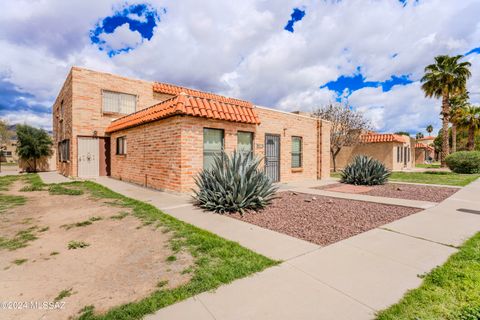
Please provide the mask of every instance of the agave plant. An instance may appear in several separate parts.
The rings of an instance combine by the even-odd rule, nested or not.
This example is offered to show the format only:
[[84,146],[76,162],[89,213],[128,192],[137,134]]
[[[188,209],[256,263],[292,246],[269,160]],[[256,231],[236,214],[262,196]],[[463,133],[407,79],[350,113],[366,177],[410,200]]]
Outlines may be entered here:
[[359,155],[354,158],[352,162],[347,165],[341,172],[341,182],[350,184],[359,185],[376,185],[385,184],[388,180],[389,175],[390,177],[390,172],[383,163],[371,157],[364,155]]
[[274,197],[277,187],[273,186],[272,181],[258,168],[260,163],[261,159],[250,154],[234,151],[231,157],[224,153],[215,156],[212,168],[202,170],[195,178],[195,182],[199,190],[194,190],[194,196],[198,205],[204,209],[221,213],[230,212],[240,212],[243,216],[244,210],[249,209],[258,210],[263,208],[269,204]]

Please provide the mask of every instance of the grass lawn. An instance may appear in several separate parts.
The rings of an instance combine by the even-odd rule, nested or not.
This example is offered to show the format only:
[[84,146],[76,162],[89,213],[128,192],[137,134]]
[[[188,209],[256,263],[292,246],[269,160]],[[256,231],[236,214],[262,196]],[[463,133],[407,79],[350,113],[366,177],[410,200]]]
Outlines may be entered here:
[[[226,240],[214,234],[178,220],[171,216],[164,213],[152,205],[123,196],[93,182],[87,181],[78,181],[66,183],[45,185],[36,173],[20,176],[10,176],[0,177],[0,192],[7,190],[16,179],[22,179],[27,185],[19,191],[32,192],[41,190],[48,191],[52,195],[66,195],[73,196],[86,193],[95,198],[106,200],[113,206],[123,207],[131,211],[133,215],[142,221],[144,225],[161,225],[163,230],[157,232],[171,232],[173,236],[169,242],[171,249],[175,254],[186,250],[194,259],[191,272],[192,276],[189,282],[174,288],[166,288],[161,286],[147,297],[136,301],[115,307],[102,314],[97,314],[92,306],[85,306],[79,314],[79,319],[141,319],[144,315],[152,313],[159,309],[175,303],[205,291],[211,290],[240,278],[247,276],[279,263],[256,253],[239,245],[238,243]],[[17,205],[21,206],[24,200],[22,196],[14,201],[6,195],[2,195],[0,199],[0,210],[7,210]]]
[[419,168],[440,168],[440,164],[438,163],[432,163],[430,164],[416,164],[416,167]]
[[438,172],[428,171],[426,172],[393,172],[390,178],[390,181],[395,181],[416,183],[433,184],[438,184],[456,186],[465,186],[480,177],[480,174],[459,174],[451,172]]
[[331,172],[330,175],[332,178],[340,178],[341,176],[340,172]]
[[413,320],[431,320],[436,319],[459,320],[470,320],[480,319],[480,232],[464,243],[459,252],[451,256],[445,264],[436,268],[426,275],[421,286],[419,288],[409,291],[400,302],[379,313],[376,320],[410,319]]
[[132,209],[135,216],[147,223],[160,222],[166,227],[173,231],[175,235],[171,243],[173,251],[177,252],[186,248],[196,260],[194,274],[190,282],[182,286],[172,289],[158,290],[150,296],[142,300],[117,307],[102,315],[96,315],[87,307],[80,319],[140,319],[144,315],[151,313],[159,309],[192,296],[218,287],[223,284],[229,283],[236,279],[241,278],[279,263],[267,258],[241,246],[234,242],[226,240],[209,232],[178,220],[164,213],[152,205],[123,196],[95,183],[88,182],[74,182],[69,184],[83,186],[95,197],[105,198],[114,200],[118,204]]
[[[389,181],[396,182],[408,182],[412,183],[435,184],[455,186],[465,186],[479,178],[480,174],[459,174],[451,172],[429,171],[424,172],[392,172]],[[340,178],[340,172],[331,172],[331,177],[336,178]]]

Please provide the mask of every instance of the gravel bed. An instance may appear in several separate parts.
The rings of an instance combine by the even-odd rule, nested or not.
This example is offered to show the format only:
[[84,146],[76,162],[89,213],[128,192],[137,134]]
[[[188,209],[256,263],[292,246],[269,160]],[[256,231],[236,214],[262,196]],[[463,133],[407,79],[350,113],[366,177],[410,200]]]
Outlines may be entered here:
[[[424,201],[437,202],[441,202],[455,193],[460,189],[454,188],[430,186],[417,185],[393,183],[388,183],[384,185],[370,186],[371,190],[364,192],[360,192],[360,194],[383,197],[396,198]],[[339,183],[320,187],[317,188],[327,191],[331,188],[340,186],[345,184]]]
[[243,217],[238,213],[232,214],[228,216],[250,223],[324,246],[341,240],[421,211],[421,209],[350,200],[285,191],[278,193],[278,198],[274,200],[270,206],[258,212],[246,212]]

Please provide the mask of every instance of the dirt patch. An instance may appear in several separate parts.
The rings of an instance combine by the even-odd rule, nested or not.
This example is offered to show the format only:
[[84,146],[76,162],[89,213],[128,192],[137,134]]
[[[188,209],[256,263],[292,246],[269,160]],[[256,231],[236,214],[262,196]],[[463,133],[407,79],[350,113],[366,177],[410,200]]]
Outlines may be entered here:
[[[27,203],[0,214],[0,237],[11,238],[23,230],[29,230],[36,239],[30,240],[26,247],[14,250],[0,249],[0,301],[22,301],[52,302],[61,295],[62,290],[69,293],[60,301],[65,303],[62,310],[1,310],[2,318],[27,319],[64,319],[77,315],[79,310],[86,306],[94,305],[96,311],[103,312],[112,307],[137,300],[147,296],[156,290],[158,283],[168,281],[164,287],[173,288],[190,281],[190,274],[181,272],[193,265],[193,259],[188,253],[176,253],[176,259],[167,259],[173,254],[169,245],[171,234],[162,232],[162,228],[154,225],[144,226],[141,221],[130,214],[128,208],[117,207],[89,196],[49,195],[47,191],[31,192],[18,192],[23,184],[16,182],[6,194],[26,196]],[[68,249],[68,245],[71,240],[88,244],[85,248]]]
[[278,198],[274,200],[270,206],[260,212],[248,212],[242,217],[239,213],[228,215],[231,217],[308,241],[324,246],[341,240],[421,211],[422,209],[402,207],[369,202],[349,200],[291,192],[287,191],[278,193]]
[[441,202],[455,193],[460,189],[456,188],[440,187],[407,184],[389,183],[384,185],[370,186],[352,186],[347,184],[338,183],[334,184],[315,188],[327,191],[350,193],[357,193],[367,195],[383,197],[396,198],[414,200],[436,202]]

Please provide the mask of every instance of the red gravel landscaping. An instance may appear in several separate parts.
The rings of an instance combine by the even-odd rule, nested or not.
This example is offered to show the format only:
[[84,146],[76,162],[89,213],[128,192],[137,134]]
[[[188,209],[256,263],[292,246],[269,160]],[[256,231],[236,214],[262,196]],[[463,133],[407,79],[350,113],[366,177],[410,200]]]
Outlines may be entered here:
[[[389,183],[384,185],[370,186],[355,186],[339,183],[337,183],[316,188],[328,191],[355,193],[374,196],[415,200],[435,202],[441,202],[455,193],[460,189],[457,188],[441,187],[407,184]],[[353,187],[359,189],[354,191],[348,190]]]
[[272,204],[262,211],[245,213],[243,217],[238,213],[230,214],[230,217],[254,224],[272,230],[279,232],[324,246],[341,240],[421,211],[421,209],[350,200],[291,192],[278,192],[278,198],[273,200]]

